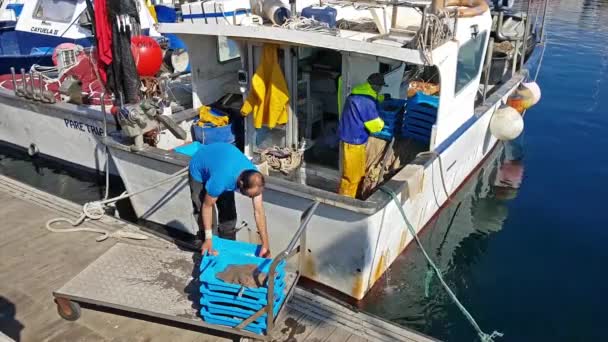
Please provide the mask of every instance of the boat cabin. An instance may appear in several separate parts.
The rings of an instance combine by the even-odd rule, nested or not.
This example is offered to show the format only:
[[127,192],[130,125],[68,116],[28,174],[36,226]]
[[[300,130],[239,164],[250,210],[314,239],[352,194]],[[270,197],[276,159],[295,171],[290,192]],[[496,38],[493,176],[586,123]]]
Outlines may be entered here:
[[[338,19],[334,25],[298,29],[297,20],[280,28],[275,25],[230,25],[221,21],[210,22],[209,16],[188,14],[194,12],[195,4],[189,4],[184,11],[184,23],[161,25],[161,32],[178,34],[190,49],[198,52],[192,55],[194,100],[195,105],[220,103],[223,108],[238,114],[249,94],[252,80],[263,61],[263,50],[268,47],[276,48],[277,62],[286,82],[289,100],[287,122],[273,127],[254,127],[254,116],[245,117],[244,149],[249,156],[256,158],[269,149],[275,147],[291,150],[302,160],[300,167],[285,170],[269,169],[272,175],[292,182],[336,193],[341,173],[339,141],[337,130],[342,104],[355,87],[365,82],[371,73],[383,73],[387,85],[380,92],[388,98],[380,106],[387,129],[371,138],[368,147],[368,165],[368,173],[378,173],[380,168],[385,168],[387,179],[422,152],[433,150],[442,145],[472,115],[478,96],[484,59],[492,27],[492,17],[489,11],[473,17],[444,17],[441,22],[444,32],[425,35],[432,17],[426,13],[427,4],[401,2],[396,6],[341,2],[326,2],[324,8],[336,9]],[[408,110],[408,100],[413,114],[398,120],[393,119]],[[370,195],[373,189],[366,189],[359,198],[364,199]],[[392,151],[383,157],[390,143]],[[378,182],[371,179],[371,185],[374,189]]]

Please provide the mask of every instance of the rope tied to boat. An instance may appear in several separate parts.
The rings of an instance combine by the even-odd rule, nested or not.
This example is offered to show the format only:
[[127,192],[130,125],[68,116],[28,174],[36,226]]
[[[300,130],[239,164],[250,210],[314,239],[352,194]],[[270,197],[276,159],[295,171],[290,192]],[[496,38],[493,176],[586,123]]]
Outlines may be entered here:
[[[126,230],[120,230],[113,232],[100,228],[80,227],[81,224],[87,221],[99,220],[105,216],[105,208],[111,204],[123,199],[126,199],[131,197],[156,188],[180,178],[185,177],[188,173],[188,168],[186,167],[155,184],[132,193],[124,192],[121,195],[99,201],[88,202],[83,205],[82,214],[75,220],[63,217],[52,219],[46,222],[45,228],[53,233],[88,232],[102,234],[95,239],[98,243],[111,237],[118,238],[125,238],[137,240],[145,240],[149,237],[143,234]],[[61,222],[68,223],[74,228],[54,228],[52,225]]]
[[409,231],[416,243],[419,247],[428,263],[440,281],[441,284],[451,299],[456,305],[476,331],[479,337],[482,342],[494,342],[496,337],[504,337],[503,333],[496,331],[494,331],[490,334],[483,332],[480,327],[472,315],[468,311],[465,306],[461,303],[444,279],[440,270],[432,260],[423,246],[414,228],[409,221],[405,212],[396,194],[392,190],[385,186],[382,186],[378,189],[387,194],[395,203],[404,220]]

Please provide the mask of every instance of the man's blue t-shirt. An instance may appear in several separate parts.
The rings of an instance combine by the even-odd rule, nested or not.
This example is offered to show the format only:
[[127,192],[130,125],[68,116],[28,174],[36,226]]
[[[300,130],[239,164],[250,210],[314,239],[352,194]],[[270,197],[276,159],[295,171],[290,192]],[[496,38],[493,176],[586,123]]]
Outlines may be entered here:
[[237,186],[237,179],[243,171],[250,170],[257,170],[254,164],[239,150],[234,145],[226,143],[213,143],[215,144],[202,145],[192,158],[189,165],[189,171],[191,176],[194,180],[205,184],[205,188],[208,194],[213,197],[217,197],[226,191],[234,191]]

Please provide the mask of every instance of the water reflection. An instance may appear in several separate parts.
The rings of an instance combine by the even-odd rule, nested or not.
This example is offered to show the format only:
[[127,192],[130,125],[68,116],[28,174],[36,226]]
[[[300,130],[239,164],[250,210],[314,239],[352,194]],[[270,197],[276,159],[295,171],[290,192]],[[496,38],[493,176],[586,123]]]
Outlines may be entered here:
[[4,175],[50,193],[77,203],[83,203],[100,199],[103,195],[104,178],[96,174],[84,172],[78,169],[57,163],[47,159],[38,157],[31,157],[24,151],[20,150],[4,145],[0,145],[0,174]]
[[[428,226],[421,235],[421,241],[437,265],[442,270],[447,281],[457,293],[470,286],[471,274],[471,266],[482,261],[489,242],[494,234],[500,232],[509,213],[508,202],[516,198],[523,181],[524,169],[523,148],[523,140],[519,139],[512,142],[498,145],[483,164],[472,176],[451,201]],[[360,305],[361,309],[374,313],[398,323],[429,333],[448,332],[459,323],[459,314],[429,267],[417,246],[411,246],[399,257]],[[466,324],[458,324],[458,327],[466,327]]]

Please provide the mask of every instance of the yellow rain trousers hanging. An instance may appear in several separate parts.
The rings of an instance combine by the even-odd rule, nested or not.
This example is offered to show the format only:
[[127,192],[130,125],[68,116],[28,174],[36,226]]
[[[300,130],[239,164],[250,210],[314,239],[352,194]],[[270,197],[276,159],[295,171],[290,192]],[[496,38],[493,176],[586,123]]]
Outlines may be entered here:
[[341,142],[342,152],[343,152],[342,159],[342,175],[339,188],[339,194],[353,198],[355,198],[360,184],[365,176],[366,162],[366,144],[355,145]]
[[242,115],[246,116],[253,113],[254,128],[260,128],[264,125],[270,128],[287,123],[288,119],[288,113],[289,95],[287,85],[282,71],[278,62],[278,46],[271,44],[265,44],[263,48],[263,54],[259,65],[252,79],[250,92],[246,100],[241,109]]

